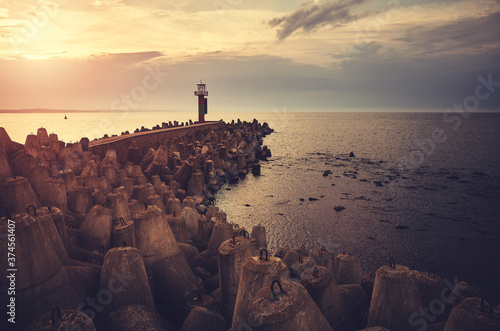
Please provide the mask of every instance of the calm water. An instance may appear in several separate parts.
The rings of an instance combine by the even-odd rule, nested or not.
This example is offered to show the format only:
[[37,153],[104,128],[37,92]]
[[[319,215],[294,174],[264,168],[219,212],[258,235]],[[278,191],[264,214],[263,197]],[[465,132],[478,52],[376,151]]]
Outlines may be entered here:
[[[433,269],[442,276],[452,280],[456,276],[480,285],[490,296],[500,298],[500,287],[495,277],[500,274],[500,167],[500,114],[474,114],[458,123],[443,122],[443,114],[412,113],[289,113],[276,111],[269,113],[242,113],[237,116],[243,120],[267,121],[276,131],[265,139],[265,143],[272,151],[273,157],[262,165],[262,177],[249,176],[235,185],[227,185],[217,194],[216,204],[226,212],[229,220],[251,229],[252,225],[259,223],[266,226],[271,249],[283,244],[291,246],[304,244],[310,248],[324,246],[336,252],[347,252],[360,256],[365,271],[372,271],[392,257],[396,262],[424,270]],[[180,113],[68,114],[68,120],[63,120],[64,114],[0,114],[1,126],[5,127],[13,140],[23,143],[27,134],[41,126],[55,132],[66,142],[78,140],[83,136],[93,138],[145,126],[149,127],[171,120],[187,121],[191,114]],[[229,121],[236,118],[233,113],[209,114],[209,119],[222,119]],[[408,157],[419,166],[411,171],[400,162]],[[429,144],[434,129],[440,129],[438,143]],[[344,210],[337,212],[332,208],[337,205],[345,206]],[[322,176],[325,170],[330,170],[333,174]],[[356,157],[348,157],[352,150]],[[397,230],[396,224],[406,228]]]

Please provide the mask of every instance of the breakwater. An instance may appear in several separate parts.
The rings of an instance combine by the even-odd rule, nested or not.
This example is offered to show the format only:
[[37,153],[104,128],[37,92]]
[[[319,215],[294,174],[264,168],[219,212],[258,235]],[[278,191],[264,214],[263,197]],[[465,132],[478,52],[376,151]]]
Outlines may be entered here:
[[[325,249],[309,250],[304,247],[280,247],[274,255],[266,251],[265,228],[257,225],[249,231],[230,222],[224,212],[210,205],[216,191],[227,181],[234,181],[250,172],[259,175],[259,162],[271,153],[261,145],[263,136],[271,131],[266,124],[238,122],[229,124],[219,123],[192,132],[166,128],[129,136],[107,138],[91,142],[84,139],[75,144],[65,144],[41,131],[27,137],[25,146],[12,143],[4,133],[2,137],[2,202],[9,210],[3,210],[2,233],[8,233],[10,223],[15,225],[17,275],[16,318],[20,329],[32,322],[31,329],[67,325],[83,329],[124,330],[147,326],[151,329],[225,330],[232,325],[233,330],[257,329],[290,330],[355,330],[368,325],[383,325],[392,330],[417,330],[422,327],[443,328],[454,298],[478,295],[468,285],[451,283],[456,292],[446,291],[443,311],[428,318],[419,310],[428,308],[434,298],[440,298],[444,283],[433,273],[418,273],[393,262],[373,274],[361,275],[360,260],[347,254],[334,254]],[[490,304],[476,301],[459,306],[456,310],[475,312],[470,319],[488,317]],[[486,323],[495,323],[498,313],[492,308]],[[2,258],[7,259],[7,243],[2,240]],[[460,323],[463,314],[453,313],[455,323]],[[441,310],[439,303],[431,312]]]

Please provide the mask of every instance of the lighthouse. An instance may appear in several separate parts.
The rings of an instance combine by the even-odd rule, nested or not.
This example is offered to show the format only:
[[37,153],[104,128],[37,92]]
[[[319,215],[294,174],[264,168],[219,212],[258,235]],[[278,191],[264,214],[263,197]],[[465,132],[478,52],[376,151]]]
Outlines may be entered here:
[[204,96],[208,96],[208,91],[205,90],[206,84],[202,83],[201,79],[199,84],[197,84],[197,90],[193,92],[195,96],[198,96],[198,106],[199,118],[198,122],[200,123],[204,123],[205,121],[205,114],[207,114],[207,98]]

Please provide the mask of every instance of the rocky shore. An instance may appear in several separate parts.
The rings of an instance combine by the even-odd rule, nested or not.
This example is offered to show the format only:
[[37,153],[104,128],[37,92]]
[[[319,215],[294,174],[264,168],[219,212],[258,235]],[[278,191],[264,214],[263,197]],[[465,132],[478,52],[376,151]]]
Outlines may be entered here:
[[[391,261],[374,272],[363,275],[360,258],[319,247],[280,247],[274,252],[267,251],[265,227],[255,224],[251,230],[240,227],[221,210],[210,203],[225,182],[235,182],[249,174],[260,175],[260,163],[272,154],[263,143],[264,137],[274,131],[265,123],[237,121],[202,130],[137,145],[132,134],[123,136],[132,142],[122,149],[96,147],[85,137],[79,143],[66,144],[42,128],[27,137],[24,145],[12,142],[4,129],[0,127],[0,234],[0,254],[2,258],[1,299],[7,313],[2,318],[2,329],[26,330],[351,330],[500,330],[500,308],[480,298],[479,290],[465,283],[443,280],[433,272],[415,271]],[[161,125],[164,129],[179,127],[178,123]],[[152,130],[142,129],[135,133],[156,132],[159,126]]]

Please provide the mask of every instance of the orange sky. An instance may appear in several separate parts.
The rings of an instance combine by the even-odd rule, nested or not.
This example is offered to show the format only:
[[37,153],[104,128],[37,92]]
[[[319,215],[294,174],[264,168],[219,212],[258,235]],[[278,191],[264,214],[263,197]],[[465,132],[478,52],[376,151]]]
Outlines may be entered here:
[[[351,0],[302,2],[286,0],[264,1],[229,0],[211,1],[175,0],[171,1],[149,0],[60,0],[16,1],[0,0],[0,109],[43,108],[84,109],[108,109],[128,107],[134,109],[185,109],[192,106],[194,85],[202,78],[211,94],[211,106],[224,110],[237,106],[264,110],[278,107],[301,108],[357,107],[362,108],[404,107],[409,108],[439,108],[465,97],[469,87],[473,90],[478,75],[492,73],[500,75],[498,61],[499,47],[498,40],[500,4],[496,1],[409,1]],[[487,101],[490,107],[498,106],[498,98]]]

